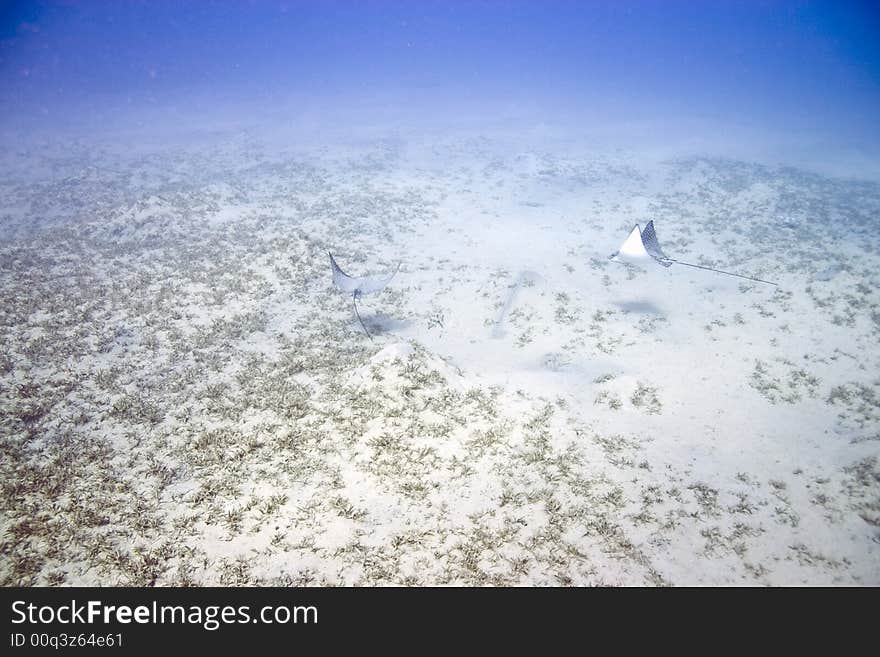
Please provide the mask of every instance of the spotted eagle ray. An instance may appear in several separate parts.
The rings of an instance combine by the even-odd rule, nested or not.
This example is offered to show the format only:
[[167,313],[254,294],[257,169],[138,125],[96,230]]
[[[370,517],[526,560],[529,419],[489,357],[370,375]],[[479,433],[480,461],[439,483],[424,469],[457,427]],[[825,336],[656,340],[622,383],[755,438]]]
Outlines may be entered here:
[[710,271],[730,276],[776,286],[777,283],[753,277],[712,268],[667,257],[663,252],[658,241],[652,220],[647,223],[643,231],[637,223],[618,251],[608,257],[616,262],[640,264],[652,260],[665,267],[669,267],[673,264],[677,264]]
[[393,272],[380,275],[357,277],[353,277],[343,272],[333,257],[332,253],[328,252],[330,259],[333,283],[341,291],[352,294],[354,311],[363,329],[372,342],[373,340],[358,311],[357,300],[363,295],[380,292],[387,286],[400,268],[400,262]]

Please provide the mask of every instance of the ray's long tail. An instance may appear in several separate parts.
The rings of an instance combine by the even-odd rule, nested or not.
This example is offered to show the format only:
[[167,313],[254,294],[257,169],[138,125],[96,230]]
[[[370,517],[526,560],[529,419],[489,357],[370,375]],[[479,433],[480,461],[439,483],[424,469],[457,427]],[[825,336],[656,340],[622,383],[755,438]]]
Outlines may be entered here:
[[734,273],[686,262],[669,258],[667,261],[678,264],[722,274],[771,285],[778,286],[777,283],[757,278]]
[[355,313],[364,331],[372,343],[374,341],[370,333],[364,323],[359,313],[357,305],[357,296],[356,293],[353,297],[353,304]]

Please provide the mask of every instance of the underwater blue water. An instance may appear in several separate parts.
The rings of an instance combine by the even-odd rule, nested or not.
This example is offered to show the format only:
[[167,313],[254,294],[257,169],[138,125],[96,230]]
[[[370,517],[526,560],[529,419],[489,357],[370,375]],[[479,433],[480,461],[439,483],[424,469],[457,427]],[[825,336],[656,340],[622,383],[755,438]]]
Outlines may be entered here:
[[57,129],[77,121],[120,121],[132,109],[167,108],[196,120],[219,112],[245,116],[280,106],[339,111],[349,107],[357,118],[377,107],[403,121],[431,116],[448,119],[469,114],[487,118],[520,112],[598,127],[609,121],[651,122],[651,126],[682,125],[710,136],[736,127],[756,134],[810,138],[826,147],[875,153],[880,139],[880,10],[874,2],[503,2],[499,1],[319,2],[169,2],[162,0],[143,2],[3,2],[0,11],[0,112],[6,128],[32,123]]

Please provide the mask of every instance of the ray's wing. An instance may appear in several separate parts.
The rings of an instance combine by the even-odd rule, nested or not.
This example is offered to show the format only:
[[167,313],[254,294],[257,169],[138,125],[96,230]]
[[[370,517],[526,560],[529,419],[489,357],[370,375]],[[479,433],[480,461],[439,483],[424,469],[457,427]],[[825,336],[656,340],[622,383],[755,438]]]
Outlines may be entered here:
[[358,285],[358,291],[362,294],[370,294],[378,292],[385,288],[394,277],[402,264],[398,264],[397,268],[388,273],[374,276],[367,276],[357,279]]
[[643,244],[640,226],[636,224],[618,251],[610,256],[610,259],[620,262],[636,262],[646,260],[650,258]]
[[361,279],[357,279],[350,276],[343,272],[336,262],[332,254],[328,252],[330,258],[332,273],[332,278],[334,285],[342,291],[349,293],[354,293],[360,287]]
[[645,250],[651,256],[660,264],[666,267],[671,266],[672,262],[663,252],[659,244],[653,224],[653,219],[647,223],[645,228],[641,233],[642,242]]

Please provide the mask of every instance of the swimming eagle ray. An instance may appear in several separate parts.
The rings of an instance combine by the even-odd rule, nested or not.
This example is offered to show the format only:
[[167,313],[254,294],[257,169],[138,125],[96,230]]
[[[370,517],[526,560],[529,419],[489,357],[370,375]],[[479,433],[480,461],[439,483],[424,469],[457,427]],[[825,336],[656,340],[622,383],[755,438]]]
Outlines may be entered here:
[[665,267],[669,267],[673,264],[677,264],[771,285],[777,286],[777,283],[753,277],[721,270],[701,265],[686,262],[666,256],[661,248],[654,228],[653,219],[646,224],[644,231],[636,224],[618,251],[611,255],[609,259],[616,262],[642,263],[651,260]]
[[331,265],[333,283],[341,291],[352,294],[354,310],[355,314],[367,336],[373,341],[372,337],[359,313],[357,301],[362,295],[371,294],[379,292],[387,286],[399,270],[401,263],[398,264],[394,271],[379,275],[359,277],[353,277],[345,273],[338,265],[332,253],[328,252]]

